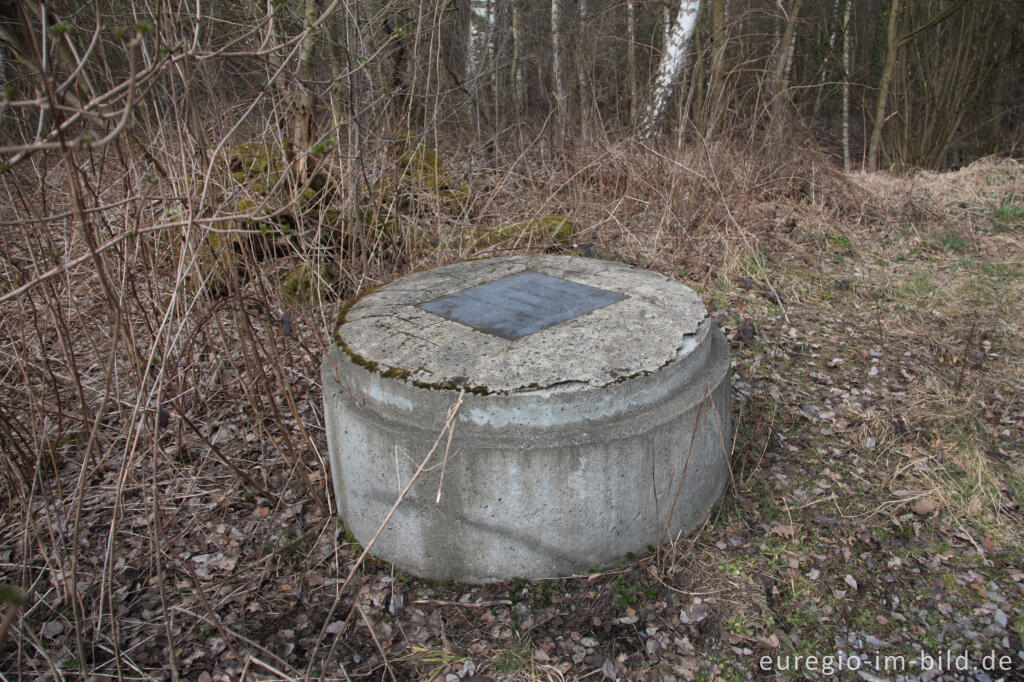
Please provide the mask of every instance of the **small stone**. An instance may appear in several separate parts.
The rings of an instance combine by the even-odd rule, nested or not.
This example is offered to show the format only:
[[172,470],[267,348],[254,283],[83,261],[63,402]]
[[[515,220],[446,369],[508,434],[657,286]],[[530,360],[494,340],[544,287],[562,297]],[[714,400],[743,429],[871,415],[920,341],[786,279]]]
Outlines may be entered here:
[[680,618],[681,622],[688,624],[696,623],[702,621],[708,614],[707,608],[702,604],[697,604],[688,609],[681,612]]
[[56,620],[45,623],[42,629],[42,635],[47,639],[52,639],[58,636],[64,632],[64,626],[62,622]]

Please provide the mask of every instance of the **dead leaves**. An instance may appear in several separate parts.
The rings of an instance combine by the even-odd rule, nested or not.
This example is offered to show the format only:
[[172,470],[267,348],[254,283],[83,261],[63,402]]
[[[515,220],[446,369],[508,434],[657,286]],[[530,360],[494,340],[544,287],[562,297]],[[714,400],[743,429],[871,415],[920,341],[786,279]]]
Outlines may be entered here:
[[794,539],[797,534],[797,526],[794,524],[783,525],[785,524],[775,523],[768,531],[769,535],[773,535],[789,539]]
[[917,514],[922,516],[931,514],[938,509],[939,505],[938,501],[934,497],[928,496],[924,496],[916,499],[913,506],[913,511]]

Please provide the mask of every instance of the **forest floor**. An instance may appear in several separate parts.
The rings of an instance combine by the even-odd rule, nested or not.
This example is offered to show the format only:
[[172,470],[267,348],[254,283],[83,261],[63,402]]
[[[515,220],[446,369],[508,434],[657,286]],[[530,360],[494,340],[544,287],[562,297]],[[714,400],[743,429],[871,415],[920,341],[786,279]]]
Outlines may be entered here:
[[[96,636],[82,661],[71,614],[74,607],[56,588],[38,588],[0,654],[3,678],[65,677],[214,680],[240,679],[511,680],[742,680],[780,677],[852,679],[1020,679],[1024,674],[1024,231],[1024,169],[1013,161],[988,159],[951,174],[856,175],[846,178],[862,209],[850,215],[809,200],[768,202],[745,211],[745,246],[708,278],[688,258],[643,257],[644,236],[595,236],[587,251],[657,269],[697,288],[730,341],[734,364],[733,484],[701,530],[660,551],[576,577],[472,586],[422,581],[372,559],[338,592],[361,549],[339,522],[310,502],[285,467],[264,481],[283,492],[276,502],[252,495],[215,459],[171,461],[162,479],[164,554],[150,552],[155,504],[145,486],[122,493],[115,466],[81,505],[97,514],[81,529],[79,579],[113,587],[93,601],[117,618],[96,628],[117,633],[118,648]],[[280,341],[283,359],[295,358],[299,405],[314,439],[325,449],[316,366],[319,330],[299,321]],[[241,412],[224,408],[213,441],[259,468],[260,446]],[[1,531],[0,580],[18,581],[16,565],[46,539]],[[116,495],[129,537],[107,558],[108,511]],[[311,481],[326,491],[330,474],[319,467]],[[74,469],[60,479],[73,485]]]

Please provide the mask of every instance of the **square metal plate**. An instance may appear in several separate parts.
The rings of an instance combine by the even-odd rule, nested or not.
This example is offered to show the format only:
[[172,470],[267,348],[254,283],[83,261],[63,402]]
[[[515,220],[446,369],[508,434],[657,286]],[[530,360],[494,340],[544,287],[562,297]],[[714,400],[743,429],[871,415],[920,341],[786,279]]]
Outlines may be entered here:
[[479,330],[512,340],[526,336],[627,298],[624,294],[586,285],[531,271],[524,271],[465,289],[456,293],[418,304],[419,308]]

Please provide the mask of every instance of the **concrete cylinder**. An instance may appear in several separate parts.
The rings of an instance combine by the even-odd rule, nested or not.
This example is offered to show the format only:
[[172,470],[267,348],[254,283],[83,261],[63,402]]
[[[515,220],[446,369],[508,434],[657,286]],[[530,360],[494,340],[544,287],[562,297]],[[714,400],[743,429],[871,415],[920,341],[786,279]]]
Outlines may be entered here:
[[442,432],[449,409],[463,393],[448,447],[447,433],[372,548],[370,553],[420,577],[473,583],[575,574],[616,563],[699,526],[728,483],[730,438],[729,347],[694,292],[664,276],[622,264],[573,257],[542,255],[475,260],[409,274],[361,297],[343,311],[322,367],[327,432],[336,503],[344,522],[360,542],[368,544]]

